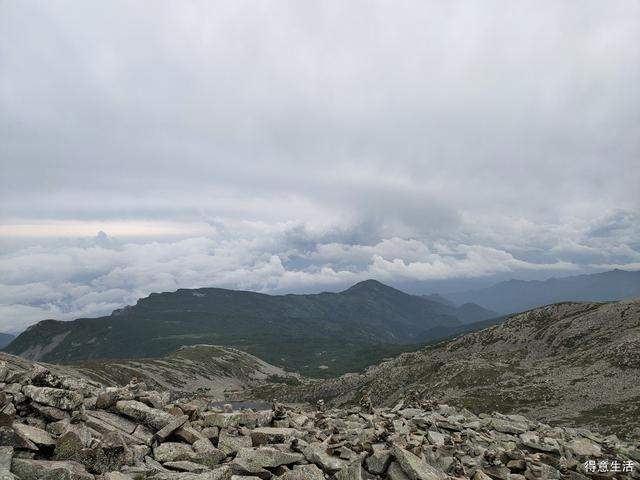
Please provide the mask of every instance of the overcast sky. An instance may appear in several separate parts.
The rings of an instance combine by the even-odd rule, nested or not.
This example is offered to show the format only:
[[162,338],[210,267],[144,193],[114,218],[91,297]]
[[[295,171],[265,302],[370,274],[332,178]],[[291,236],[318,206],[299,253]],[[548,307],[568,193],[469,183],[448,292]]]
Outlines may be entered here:
[[640,269],[640,3],[636,1],[406,1],[171,1],[25,1],[0,1],[0,331],[17,331],[43,318],[65,319],[105,314],[148,293],[186,287],[217,286],[271,292],[333,291],[370,277],[415,291],[449,290],[511,278],[545,278],[618,268]]

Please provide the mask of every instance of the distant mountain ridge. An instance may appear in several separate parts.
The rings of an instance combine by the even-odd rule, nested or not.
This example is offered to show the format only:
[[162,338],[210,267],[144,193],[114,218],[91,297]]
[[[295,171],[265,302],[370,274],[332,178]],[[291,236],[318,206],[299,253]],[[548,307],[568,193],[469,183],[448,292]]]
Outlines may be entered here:
[[46,320],[30,327],[12,342],[5,351],[33,360],[56,362],[73,362],[90,359],[117,358],[161,357],[184,345],[211,344],[236,347],[255,355],[275,365],[312,376],[327,376],[361,369],[391,353],[400,353],[399,345],[422,343],[472,328],[467,325],[474,320],[483,320],[496,315],[480,307],[456,307],[399,291],[374,280],[359,283],[342,292],[304,295],[273,295],[215,288],[181,289],[171,293],[152,294],[139,300],[135,305],[114,311],[112,315],[93,319],[79,319],[69,322]]
[[0,333],[0,348],[3,348],[11,343],[15,337],[14,335],[5,333]]
[[442,296],[458,305],[469,302],[477,304],[485,308],[504,314],[519,312],[531,309],[539,306],[566,301],[616,301],[640,297],[640,271],[628,271],[616,269],[607,272],[549,279],[544,281],[530,281],[514,280],[504,281],[487,288],[451,293]]

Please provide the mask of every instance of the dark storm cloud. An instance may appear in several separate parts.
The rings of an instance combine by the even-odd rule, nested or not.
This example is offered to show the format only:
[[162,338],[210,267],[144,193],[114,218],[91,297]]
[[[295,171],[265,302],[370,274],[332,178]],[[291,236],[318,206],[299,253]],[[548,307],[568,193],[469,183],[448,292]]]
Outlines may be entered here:
[[[33,2],[0,3],[0,262],[0,327],[17,328],[42,317],[101,313],[153,290],[213,284],[270,291],[336,288],[369,276],[405,284],[422,281],[598,270],[615,266],[635,269],[640,262],[638,239],[640,124],[640,6],[636,1],[590,2],[302,2],[153,2]],[[103,229],[122,243],[81,244]]]

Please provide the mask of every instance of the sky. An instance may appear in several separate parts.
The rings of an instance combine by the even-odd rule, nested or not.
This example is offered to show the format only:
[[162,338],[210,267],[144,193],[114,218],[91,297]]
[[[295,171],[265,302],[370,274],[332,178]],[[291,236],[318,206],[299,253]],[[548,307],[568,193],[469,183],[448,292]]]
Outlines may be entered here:
[[0,1],[0,331],[17,332],[44,318],[68,319],[104,315],[154,291],[211,286],[275,293],[336,291],[369,277],[419,294],[483,286],[507,278],[533,279],[640,267],[640,2],[634,0],[590,1],[324,1],[165,1],[19,1]]

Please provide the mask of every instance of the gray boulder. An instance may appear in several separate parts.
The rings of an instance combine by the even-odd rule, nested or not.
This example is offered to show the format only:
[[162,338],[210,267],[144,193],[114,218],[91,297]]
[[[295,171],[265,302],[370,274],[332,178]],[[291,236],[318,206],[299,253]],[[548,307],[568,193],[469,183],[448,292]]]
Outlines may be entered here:
[[57,388],[47,387],[39,387],[31,385],[25,385],[22,389],[22,393],[28,398],[41,404],[57,408],[62,410],[71,411],[77,409],[83,402],[84,398],[82,394],[76,391],[71,391]]
[[397,462],[410,480],[446,480],[447,476],[446,473],[430,465],[425,461],[414,454],[400,447],[397,446],[393,448],[393,454]]
[[52,461],[14,458],[12,462],[12,467],[11,472],[18,476],[22,480],[94,480],[94,475],[88,473],[83,465],[79,463],[71,461]]
[[121,414],[133,419],[139,423],[142,423],[156,430],[160,430],[175,420],[174,416],[164,411],[150,407],[144,403],[133,400],[122,400],[117,402],[115,408]]

